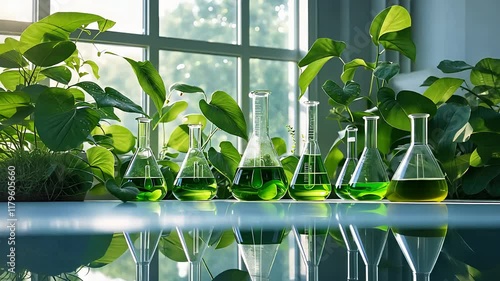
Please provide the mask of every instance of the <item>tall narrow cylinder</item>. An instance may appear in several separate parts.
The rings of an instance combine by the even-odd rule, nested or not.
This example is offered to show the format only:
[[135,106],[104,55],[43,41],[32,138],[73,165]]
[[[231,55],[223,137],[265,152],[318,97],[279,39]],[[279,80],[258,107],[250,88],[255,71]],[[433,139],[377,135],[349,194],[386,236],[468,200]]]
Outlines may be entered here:
[[350,281],[356,281],[359,279],[358,272],[358,250],[348,250],[347,253],[347,280]]
[[356,145],[357,145],[356,141],[357,137],[357,133],[358,129],[354,127],[350,126],[347,129],[347,143],[346,158],[350,159],[351,158],[357,158],[357,149]]
[[428,117],[431,115],[423,113],[419,113],[421,114],[410,114],[409,116],[411,120],[411,128],[412,126],[411,135],[411,143],[414,144],[423,145],[421,144],[427,145],[428,135],[428,129],[427,125]]
[[309,265],[308,268],[308,272],[307,281],[319,281],[319,266],[317,265]]
[[270,93],[269,91],[252,91],[249,95],[252,100],[252,106],[253,128],[253,133],[257,136],[263,136],[268,135],[269,130],[268,117],[268,100]]
[[136,265],[136,280],[139,281],[149,281],[150,262],[138,262]]
[[364,116],[363,118],[365,121],[365,147],[370,148],[377,148],[377,120],[380,118],[377,116]]
[[378,265],[367,265],[366,268],[366,281],[378,281]]
[[193,261],[188,264],[190,264],[189,281],[201,281],[201,266],[200,261]]
[[430,274],[428,273],[418,273],[414,272],[413,275],[413,281],[430,281]]
[[150,123],[151,119],[144,117],[140,117],[135,120],[138,120],[138,148],[141,149],[149,148],[150,146]]
[[189,127],[189,137],[190,135],[189,146],[191,148],[201,148],[201,131],[202,125],[200,124],[190,124]]
[[315,101],[305,101],[304,104],[305,104],[308,118],[308,141],[313,141],[313,142],[317,141],[318,136],[317,133],[318,127],[317,123],[318,115],[318,108],[319,102]]

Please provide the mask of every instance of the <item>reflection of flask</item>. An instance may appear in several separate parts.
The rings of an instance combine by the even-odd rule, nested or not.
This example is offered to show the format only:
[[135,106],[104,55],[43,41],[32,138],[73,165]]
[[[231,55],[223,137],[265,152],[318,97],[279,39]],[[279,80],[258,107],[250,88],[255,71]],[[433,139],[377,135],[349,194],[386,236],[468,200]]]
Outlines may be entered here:
[[350,205],[344,204],[337,204],[335,212],[338,223],[339,229],[345,244],[347,251],[347,281],[358,281],[358,256],[359,252],[355,241],[350,230],[349,225],[345,220],[346,212]]
[[124,176],[124,181],[133,182],[140,191],[135,200],[142,201],[155,201],[163,199],[166,195],[167,191],[166,184],[152,151],[150,147],[150,118],[140,117],[138,119],[138,147],[130,162]]
[[276,200],[280,199],[286,194],[288,187],[288,182],[283,168],[268,133],[268,101],[269,91],[252,91],[249,96],[254,100],[252,102],[253,132],[237,169],[231,190],[234,197],[239,200]]
[[365,124],[365,146],[361,156],[349,183],[349,193],[352,198],[358,200],[379,200],[384,198],[389,182],[388,176],[383,162],[377,147],[377,124],[378,116],[364,116]]
[[338,197],[342,199],[351,199],[348,188],[349,181],[351,176],[355,169],[358,162],[357,153],[357,131],[358,129],[352,126],[347,126],[346,131],[347,145],[345,162],[338,176],[335,186],[335,191]]
[[447,183],[443,174],[427,143],[427,120],[430,114],[411,114],[410,117],[412,126],[411,141],[410,146],[398,167],[389,185],[387,193],[387,199],[394,201],[441,201],[446,198],[448,191]]
[[323,200],[327,198],[331,192],[331,185],[322,160],[321,154],[317,140],[317,110],[319,102],[315,101],[307,101],[304,103],[307,108],[308,122],[308,137],[290,185],[289,193],[292,198],[296,200]]
[[176,198],[180,200],[211,200],[216,194],[216,181],[211,171],[208,163],[201,149],[201,125],[189,125],[189,132],[190,138],[189,149],[182,164],[181,168],[174,182],[173,193]]

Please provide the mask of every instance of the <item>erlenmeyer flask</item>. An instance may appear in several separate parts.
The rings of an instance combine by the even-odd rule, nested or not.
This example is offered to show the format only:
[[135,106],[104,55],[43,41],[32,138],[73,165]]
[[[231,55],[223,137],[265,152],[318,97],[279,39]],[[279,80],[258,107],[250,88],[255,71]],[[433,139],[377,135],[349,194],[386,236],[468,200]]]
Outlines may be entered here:
[[306,142],[290,185],[289,192],[290,196],[296,200],[324,200],[330,195],[332,187],[325,169],[321,155],[320,149],[317,140],[317,111],[319,102],[315,101],[306,101],[304,103],[307,109],[308,123],[308,137]]
[[211,200],[216,194],[217,185],[208,163],[201,149],[201,125],[197,124],[189,125],[189,134],[190,138],[189,149],[174,182],[173,193],[176,198],[180,200]]
[[445,177],[431,151],[427,142],[427,120],[430,114],[411,114],[410,117],[412,126],[411,141],[410,146],[398,167],[389,185],[386,197],[391,201],[441,201],[445,199],[448,193],[448,187]]
[[383,199],[386,193],[389,180],[386,170],[385,164],[383,162],[377,147],[377,124],[378,116],[364,116],[365,124],[365,145],[362,154],[349,182],[348,190],[351,197],[356,200],[379,200]]
[[349,227],[349,223],[345,220],[346,212],[350,205],[346,204],[337,204],[335,212],[338,223],[339,229],[345,244],[347,251],[347,281],[358,281],[358,257],[359,252]]
[[286,194],[288,187],[288,182],[283,168],[276,151],[269,136],[268,117],[268,101],[269,91],[253,91],[249,95],[252,99],[252,107],[253,131],[248,144],[244,152],[238,168],[236,172],[231,191],[234,197],[239,200],[279,200]]
[[338,176],[335,186],[335,191],[338,197],[342,199],[352,199],[349,194],[349,189],[348,187],[350,179],[356,167],[358,162],[357,153],[357,128],[349,125],[346,129],[347,148],[346,151],[346,159],[342,168]]
[[124,181],[131,182],[136,185],[140,192],[135,199],[138,201],[157,201],[163,199],[167,193],[167,187],[159,166],[150,147],[150,123],[151,119],[144,117],[138,117],[138,146],[136,151],[132,158],[124,176]]

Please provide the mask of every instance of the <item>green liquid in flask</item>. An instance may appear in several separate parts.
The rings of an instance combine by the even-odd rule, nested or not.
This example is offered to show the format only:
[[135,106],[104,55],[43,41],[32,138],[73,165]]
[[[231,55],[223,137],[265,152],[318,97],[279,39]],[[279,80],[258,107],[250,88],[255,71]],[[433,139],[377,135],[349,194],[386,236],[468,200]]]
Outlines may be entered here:
[[384,198],[386,193],[389,182],[357,182],[349,186],[349,193],[351,198],[357,200],[380,200]]
[[445,199],[448,193],[448,187],[445,179],[424,178],[422,179],[404,179],[391,181],[388,187],[386,198],[392,201],[441,201]]
[[282,167],[241,167],[237,170],[231,191],[236,199],[246,201],[271,200],[280,200],[286,193],[288,188],[288,184],[284,170]]
[[167,189],[166,184],[163,178],[154,177],[152,178],[125,178],[124,181],[133,183],[139,190],[139,193],[136,198],[139,201],[157,201],[163,199],[166,195],[166,191]]
[[175,197],[180,200],[210,200],[215,196],[217,188],[217,184],[215,178],[211,177],[203,178],[190,178],[187,177],[183,178],[177,178],[174,183],[173,192]]
[[320,155],[312,155],[304,154],[299,163],[300,170],[294,176],[289,191],[291,197],[296,200],[324,200],[330,195],[332,188]]
[[349,185],[347,184],[340,184],[335,187],[335,191],[338,197],[342,199],[352,199],[350,195],[349,196],[349,191],[348,189]]

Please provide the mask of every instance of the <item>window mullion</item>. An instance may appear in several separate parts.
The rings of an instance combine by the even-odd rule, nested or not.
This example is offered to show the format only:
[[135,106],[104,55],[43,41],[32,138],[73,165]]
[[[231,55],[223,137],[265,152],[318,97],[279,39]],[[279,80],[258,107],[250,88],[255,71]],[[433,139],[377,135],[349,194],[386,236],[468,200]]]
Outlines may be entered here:
[[[250,124],[249,121],[250,103],[248,94],[250,90],[250,52],[249,35],[250,13],[250,5],[249,0],[240,0],[238,7],[238,28],[239,26],[238,35],[238,41],[242,49],[239,61],[239,72],[238,79],[239,83],[238,96],[239,102],[243,112],[246,112],[245,116],[247,120],[247,124]],[[242,141],[238,140],[238,149],[243,152],[244,146]]]
[[50,15],[50,0],[33,0],[33,16],[32,21],[35,22],[41,19]]

